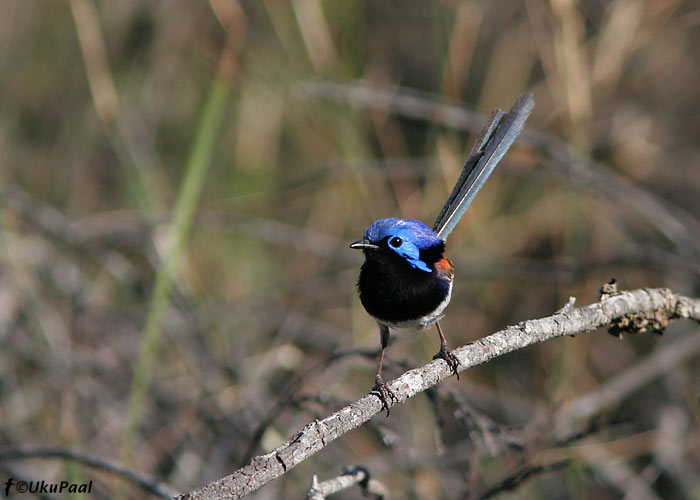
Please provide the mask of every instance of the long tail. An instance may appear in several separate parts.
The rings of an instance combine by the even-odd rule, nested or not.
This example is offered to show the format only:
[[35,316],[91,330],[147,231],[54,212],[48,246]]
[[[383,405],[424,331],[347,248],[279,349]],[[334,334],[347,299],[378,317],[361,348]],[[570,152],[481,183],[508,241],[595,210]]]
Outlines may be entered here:
[[523,129],[524,125],[534,106],[534,97],[530,93],[519,96],[509,112],[505,113],[498,109],[492,112],[489,122],[482,130],[466,160],[462,173],[435,222],[433,229],[444,240],[454,228],[479,190],[517,137]]

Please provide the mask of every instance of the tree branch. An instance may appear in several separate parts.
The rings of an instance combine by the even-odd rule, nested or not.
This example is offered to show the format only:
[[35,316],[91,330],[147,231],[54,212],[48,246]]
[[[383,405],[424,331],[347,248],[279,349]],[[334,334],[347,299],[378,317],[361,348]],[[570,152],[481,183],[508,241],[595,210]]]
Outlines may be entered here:
[[564,459],[545,465],[536,465],[523,467],[519,469],[505,478],[500,482],[481,495],[480,499],[485,500],[505,491],[512,491],[531,477],[540,474],[565,468],[570,465],[571,459]]
[[[621,324],[629,324],[630,329],[637,327],[639,317],[645,313],[664,324],[669,320],[677,318],[689,318],[700,322],[700,300],[678,295],[667,289],[641,289],[627,292],[609,291],[603,295],[601,301],[581,308],[565,308],[551,317],[522,322],[454,350],[461,363],[459,372],[513,351],[560,336],[571,336],[614,323],[619,329]],[[176,497],[182,500],[238,499],[279,477],[341,436],[366,422],[382,411],[382,404],[376,396],[369,394],[324,419],[311,422],[272,452],[253,458],[250,463],[229,475],[192,492]],[[451,370],[443,360],[435,360],[424,366],[410,370],[388,384],[398,399],[398,404],[451,376]],[[620,321],[634,315],[635,321]]]
[[388,492],[385,486],[377,481],[371,478],[367,469],[362,466],[354,466],[346,469],[342,475],[333,478],[319,483],[316,474],[313,475],[311,486],[307,495],[307,500],[325,500],[329,496],[351,487],[356,484],[362,487],[364,497],[371,496],[379,500],[388,498]]

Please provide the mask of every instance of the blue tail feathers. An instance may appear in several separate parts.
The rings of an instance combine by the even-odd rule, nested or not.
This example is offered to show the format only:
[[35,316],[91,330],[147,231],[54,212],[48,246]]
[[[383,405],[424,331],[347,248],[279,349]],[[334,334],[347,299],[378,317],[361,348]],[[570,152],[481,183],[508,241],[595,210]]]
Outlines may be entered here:
[[442,239],[446,239],[456,225],[479,190],[520,133],[522,132],[524,125],[534,106],[534,98],[532,94],[528,93],[519,97],[508,113],[497,110],[492,113],[488,124],[483,128],[467,158],[461,175],[436,220],[433,229]]

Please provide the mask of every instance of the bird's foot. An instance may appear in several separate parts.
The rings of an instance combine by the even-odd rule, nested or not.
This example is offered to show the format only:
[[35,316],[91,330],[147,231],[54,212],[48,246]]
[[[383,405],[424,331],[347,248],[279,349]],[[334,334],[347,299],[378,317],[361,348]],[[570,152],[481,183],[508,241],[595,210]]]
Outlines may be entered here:
[[448,346],[446,343],[442,343],[439,351],[433,357],[433,359],[441,359],[445,360],[452,371],[457,377],[459,379],[458,369],[461,363],[457,357]]
[[382,404],[382,408],[380,411],[386,410],[386,416],[389,417],[389,405],[393,404],[398,402],[398,398],[394,392],[387,386],[380,375],[376,375],[375,384],[370,393],[376,395],[380,400]]

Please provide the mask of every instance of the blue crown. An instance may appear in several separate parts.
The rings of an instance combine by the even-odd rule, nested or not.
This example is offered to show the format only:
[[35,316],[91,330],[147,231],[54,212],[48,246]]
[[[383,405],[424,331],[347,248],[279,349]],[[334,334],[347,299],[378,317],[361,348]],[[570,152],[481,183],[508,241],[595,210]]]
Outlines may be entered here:
[[403,258],[413,267],[426,272],[433,272],[420,258],[420,251],[445,242],[433,230],[421,222],[416,220],[396,218],[387,218],[378,220],[368,227],[363,238],[373,243],[377,243],[388,238],[387,247]]

